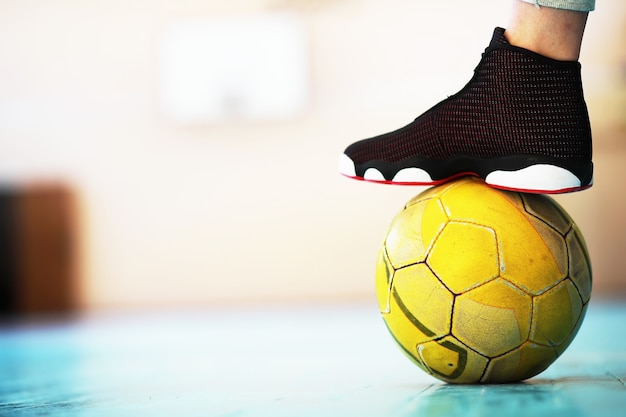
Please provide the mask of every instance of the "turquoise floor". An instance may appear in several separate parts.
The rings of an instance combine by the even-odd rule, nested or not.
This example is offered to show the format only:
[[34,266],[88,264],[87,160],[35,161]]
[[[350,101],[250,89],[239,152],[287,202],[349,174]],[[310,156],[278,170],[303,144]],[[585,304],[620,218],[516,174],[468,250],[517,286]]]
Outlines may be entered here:
[[0,416],[269,416],[386,416],[593,416],[626,416],[626,306],[592,302],[579,335],[563,356],[544,373],[524,383],[507,385],[477,386],[446,385],[426,375],[404,358],[389,336],[374,306],[315,306],[266,310],[172,312],[96,315],[62,323],[5,325],[0,326]]

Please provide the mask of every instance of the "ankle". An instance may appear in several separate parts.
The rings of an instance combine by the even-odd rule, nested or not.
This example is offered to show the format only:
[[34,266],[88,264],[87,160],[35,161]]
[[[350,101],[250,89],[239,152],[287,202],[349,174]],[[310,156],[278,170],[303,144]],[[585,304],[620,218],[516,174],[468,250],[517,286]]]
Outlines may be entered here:
[[563,61],[578,61],[580,54],[580,46],[567,44],[560,39],[555,39],[551,38],[552,33],[548,32],[544,33],[535,31],[531,32],[516,30],[511,30],[507,29],[505,35],[508,41],[512,45],[526,49],[552,59]]
[[587,13],[556,9],[547,7],[538,8],[531,4],[518,1],[514,2],[513,16],[505,35],[510,44],[527,49],[553,59],[568,61],[575,61],[579,58],[583,34],[587,18]]

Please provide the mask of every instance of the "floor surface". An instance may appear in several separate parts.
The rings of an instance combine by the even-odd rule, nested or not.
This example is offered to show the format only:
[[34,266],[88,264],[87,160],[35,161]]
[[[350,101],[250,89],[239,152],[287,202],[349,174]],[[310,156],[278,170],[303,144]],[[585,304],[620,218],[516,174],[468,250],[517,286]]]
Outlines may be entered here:
[[389,336],[374,306],[315,306],[266,310],[169,312],[96,315],[66,322],[8,325],[0,326],[0,416],[242,416],[326,416],[465,416],[626,416],[626,305],[592,302],[585,321],[574,343],[547,371],[524,383],[501,385],[447,385],[425,374],[405,358]]

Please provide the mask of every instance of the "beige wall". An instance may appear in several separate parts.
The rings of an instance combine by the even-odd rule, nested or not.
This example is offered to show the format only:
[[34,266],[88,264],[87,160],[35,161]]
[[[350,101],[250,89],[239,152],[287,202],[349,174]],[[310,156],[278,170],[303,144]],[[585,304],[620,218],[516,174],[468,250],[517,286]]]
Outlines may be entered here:
[[[373,267],[378,246],[394,213],[420,189],[376,186],[349,181],[335,173],[338,155],[351,141],[399,127],[442,98],[457,91],[467,81],[495,25],[507,25],[509,2],[491,0],[480,10],[466,2],[369,1],[294,1],[104,0],[82,1],[7,0],[0,2],[0,182],[17,184],[42,179],[59,179],[74,185],[82,201],[83,246],[82,289],[84,306],[94,308],[314,299],[371,298],[373,293]],[[224,123],[215,125],[182,127],[169,124],[159,110],[158,51],[163,30],[172,22],[191,17],[229,15],[286,9],[300,13],[309,30],[312,96],[309,109],[299,117],[283,122]],[[591,191],[557,198],[579,223],[590,245],[598,294],[626,293],[622,253],[626,247],[626,203],[622,178],[626,177],[626,57],[622,42],[626,37],[626,4],[621,0],[603,0],[590,18],[582,56],[587,96],[595,131],[596,184]]]

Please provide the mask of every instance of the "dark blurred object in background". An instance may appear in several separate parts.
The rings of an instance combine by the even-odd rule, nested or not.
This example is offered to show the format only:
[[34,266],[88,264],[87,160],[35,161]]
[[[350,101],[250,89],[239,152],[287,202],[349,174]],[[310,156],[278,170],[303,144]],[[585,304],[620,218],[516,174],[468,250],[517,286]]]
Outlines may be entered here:
[[0,190],[0,316],[16,316],[36,314],[65,313],[72,311],[76,306],[76,284],[75,280],[77,259],[77,229],[75,199],[71,190],[66,186],[55,183],[37,183],[20,186],[3,186]]

